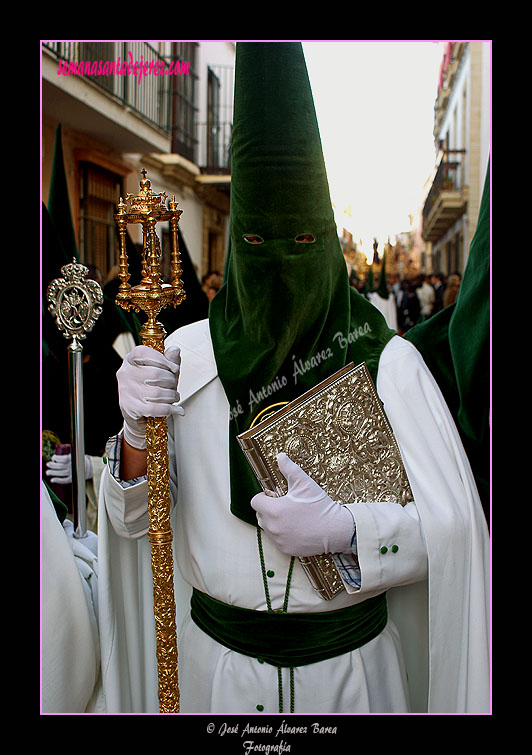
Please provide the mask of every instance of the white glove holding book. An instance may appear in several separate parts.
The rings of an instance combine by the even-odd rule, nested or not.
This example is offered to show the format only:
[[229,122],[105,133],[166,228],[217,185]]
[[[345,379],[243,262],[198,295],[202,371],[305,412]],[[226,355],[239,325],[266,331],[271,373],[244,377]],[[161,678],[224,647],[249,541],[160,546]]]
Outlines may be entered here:
[[117,374],[120,407],[124,420],[124,438],[128,444],[138,449],[146,449],[146,417],[166,417],[176,414],[184,415],[184,409],[176,405],[180,398],[177,388],[181,360],[179,347],[171,347],[163,354],[152,348],[142,345],[136,347],[127,354]]
[[354,531],[354,521],[349,509],[333,501],[318,484],[285,454],[280,454],[277,458],[280,470],[288,484],[288,493],[281,497],[273,497],[262,492],[253,497],[251,505],[257,513],[258,524],[272,539],[280,551],[288,555],[301,556],[310,556],[328,553],[349,552]]

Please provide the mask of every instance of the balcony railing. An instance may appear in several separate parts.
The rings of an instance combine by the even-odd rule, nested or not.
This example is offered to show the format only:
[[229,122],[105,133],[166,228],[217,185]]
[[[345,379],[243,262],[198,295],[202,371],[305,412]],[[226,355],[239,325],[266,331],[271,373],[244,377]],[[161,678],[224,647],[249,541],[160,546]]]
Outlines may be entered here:
[[201,169],[203,173],[216,174],[230,174],[231,162],[232,123],[231,122],[213,124],[209,123],[204,123],[198,124],[198,132],[199,142],[206,147],[201,162]]
[[[426,240],[435,241],[465,212],[467,201],[467,194],[463,179],[463,166],[460,160],[460,155],[465,154],[465,150],[447,150],[443,155],[425,202],[423,210],[423,236]],[[451,156],[459,158],[449,160]]]
[[[212,86],[207,112],[207,123],[198,123],[198,76],[195,70],[195,59],[191,51],[190,62],[186,74],[137,76],[116,74],[116,69],[128,63],[153,61],[168,68],[173,59],[163,57],[147,42],[85,42],[44,42],[42,46],[55,55],[58,60],[73,65],[72,71],[76,70],[107,94],[129,108],[142,118],[170,137],[170,151],[179,154],[198,165],[203,173],[225,174],[230,172],[230,154],[232,130],[232,102],[234,66],[213,66],[208,69]],[[100,62],[114,62],[115,73],[108,75],[98,72]],[[181,47],[174,52],[183,54]]]
[[234,65],[209,65],[207,73],[207,122],[198,123],[198,136],[201,147],[200,164],[203,173],[218,174],[230,173],[233,103],[234,77]]
[[[71,64],[77,64],[75,70],[110,95],[166,134],[170,134],[170,91],[169,82],[172,76],[149,75],[117,75],[117,69],[125,71],[124,65],[154,61],[159,66],[170,64],[148,43],[140,41],[118,42],[97,42],[63,41],[43,43],[43,47],[55,54],[58,60]],[[103,73],[107,61],[107,71],[115,71],[112,75]],[[98,66],[101,60],[103,67]]]

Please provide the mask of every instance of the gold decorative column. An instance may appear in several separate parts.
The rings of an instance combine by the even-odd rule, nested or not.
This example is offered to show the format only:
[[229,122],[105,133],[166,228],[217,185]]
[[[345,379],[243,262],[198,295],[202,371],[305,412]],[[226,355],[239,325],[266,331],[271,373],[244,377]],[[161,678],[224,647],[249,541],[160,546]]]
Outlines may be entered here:
[[[115,216],[120,236],[119,289],[115,302],[126,310],[143,311],[149,317],[139,332],[143,343],[163,353],[166,333],[161,323],[156,319],[163,307],[179,305],[185,297],[181,280],[181,270],[177,232],[177,227],[182,211],[177,209],[177,203],[173,196],[166,207],[166,193],[153,193],[145,170],[141,170],[143,178],[140,182],[140,192],[136,195],[127,194],[125,203],[121,197]],[[173,536],[170,521],[169,462],[167,442],[167,422],[164,418],[148,418],[146,431],[149,529],[148,537],[151,545],[155,625],[156,631],[159,701],[160,713],[179,712],[177,635],[173,569]],[[126,249],[126,229],[128,223],[141,223],[143,231],[143,253],[142,276],[139,284],[131,286]],[[170,222],[172,248],[171,257],[171,282],[165,284],[161,279],[161,248],[156,229],[157,222]]]

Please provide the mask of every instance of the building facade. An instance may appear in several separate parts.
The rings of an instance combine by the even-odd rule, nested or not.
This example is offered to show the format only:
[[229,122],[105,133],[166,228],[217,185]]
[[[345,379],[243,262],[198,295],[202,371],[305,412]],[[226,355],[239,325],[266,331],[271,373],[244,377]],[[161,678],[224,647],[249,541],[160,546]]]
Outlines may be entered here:
[[[118,249],[113,215],[120,197],[138,193],[142,168],[146,170],[154,191],[174,194],[181,210],[180,229],[199,279],[212,269],[223,271],[228,238],[231,126],[232,122],[235,46],[233,42],[119,41],[43,41],[42,46],[42,198],[45,205],[48,200],[57,127],[61,126],[62,144],[70,204],[80,261],[97,266],[105,282],[118,262]],[[141,243],[141,227],[135,225],[128,228],[133,242]],[[163,261],[166,254],[167,230],[162,229]]]
[[435,105],[434,137],[438,153],[436,164],[423,208],[422,234],[428,248],[426,263],[427,272],[462,273],[465,269],[471,241],[475,232],[490,153],[491,127],[491,42],[446,42],[440,73],[437,99]]

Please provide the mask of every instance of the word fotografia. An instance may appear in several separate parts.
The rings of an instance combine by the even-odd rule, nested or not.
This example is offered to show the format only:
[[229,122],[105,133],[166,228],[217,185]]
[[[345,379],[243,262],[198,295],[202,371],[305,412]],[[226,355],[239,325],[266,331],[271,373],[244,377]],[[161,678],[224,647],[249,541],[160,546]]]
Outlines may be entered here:
[[278,743],[272,745],[268,744],[256,743],[252,740],[243,741],[243,746],[245,755],[250,755],[250,753],[258,752],[265,753],[265,755],[281,755],[286,752],[291,752],[291,748],[290,744],[286,743],[282,740]]
[[137,77],[139,83],[141,78],[150,75],[186,75],[190,73],[190,61],[172,61],[168,64],[161,60],[144,60],[142,54],[140,61],[134,60],[131,51],[128,51],[129,60],[121,61],[120,57],[115,61],[59,61],[57,75],[88,75],[93,76],[100,75],[104,76],[117,75],[128,76],[132,75]]
[[282,738],[274,744],[258,742],[251,738],[243,739],[255,735],[268,735],[276,739],[282,736],[313,735],[337,735],[337,726],[325,726],[317,722],[313,722],[309,724],[293,726],[283,720],[279,726],[274,726],[270,724],[262,724],[254,725],[247,723],[243,726],[239,723],[232,725],[223,722],[216,730],[215,724],[211,723],[207,726],[207,731],[211,733],[215,732],[219,736],[236,735],[242,738],[243,752],[247,755],[258,752],[268,755],[279,754],[291,751],[291,744]]

